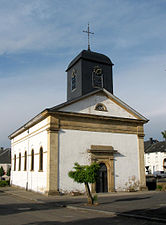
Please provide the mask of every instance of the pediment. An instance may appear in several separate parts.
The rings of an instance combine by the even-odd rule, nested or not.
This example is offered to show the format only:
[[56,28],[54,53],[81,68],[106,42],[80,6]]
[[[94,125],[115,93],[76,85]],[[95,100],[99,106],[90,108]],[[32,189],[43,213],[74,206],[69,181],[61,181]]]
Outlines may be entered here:
[[115,96],[108,92],[104,90],[105,91],[99,91],[85,97],[82,97],[79,99],[70,103],[62,105],[56,110],[60,111],[67,112],[79,113],[95,115],[101,116],[114,117],[124,118],[133,119],[147,120],[147,119],[130,107]]

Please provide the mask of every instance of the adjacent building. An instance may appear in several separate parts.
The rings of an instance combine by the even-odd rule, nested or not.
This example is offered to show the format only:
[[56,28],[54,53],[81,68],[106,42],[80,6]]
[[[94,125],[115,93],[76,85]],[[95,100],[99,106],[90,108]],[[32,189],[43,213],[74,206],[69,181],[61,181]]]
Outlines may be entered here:
[[146,142],[145,143],[145,167],[147,171],[148,172],[152,174],[156,171],[165,171],[166,173],[166,141],[161,141],[153,140],[151,137],[150,140]]
[[8,170],[11,166],[11,149],[9,148],[4,149],[2,146],[0,149],[0,167],[3,167],[4,171],[5,171],[6,174]]

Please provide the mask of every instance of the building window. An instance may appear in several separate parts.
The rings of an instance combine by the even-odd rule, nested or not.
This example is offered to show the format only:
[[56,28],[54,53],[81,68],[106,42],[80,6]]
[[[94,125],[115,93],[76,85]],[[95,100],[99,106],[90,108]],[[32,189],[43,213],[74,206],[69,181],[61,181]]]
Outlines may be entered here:
[[24,156],[24,171],[28,170],[27,169],[27,151],[25,151]]
[[43,148],[41,146],[39,154],[39,171],[43,171]]
[[76,89],[76,71],[74,68],[72,72],[71,83],[71,87],[72,91]]
[[14,171],[16,171],[16,153],[14,156]]
[[98,103],[95,108],[95,110],[100,111],[107,111],[107,109],[105,105],[101,103]]
[[19,164],[18,169],[20,172],[21,168],[21,153],[19,153]]
[[34,150],[32,148],[31,155],[31,171],[35,170],[34,169]]
[[166,157],[163,161],[163,167],[165,171],[166,169]]

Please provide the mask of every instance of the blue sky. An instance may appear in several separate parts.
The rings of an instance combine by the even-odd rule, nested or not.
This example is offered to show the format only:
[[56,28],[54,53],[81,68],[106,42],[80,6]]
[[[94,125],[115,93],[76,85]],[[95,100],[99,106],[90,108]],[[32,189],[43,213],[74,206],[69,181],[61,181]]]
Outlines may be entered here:
[[151,137],[162,140],[161,131],[166,130],[166,21],[166,0],[85,0],[83,1],[73,0],[0,0],[0,104],[1,108],[0,113],[0,146],[9,147],[10,143],[7,136],[45,108],[53,106],[66,101],[66,74],[65,70],[72,59],[81,51],[87,48],[87,35],[81,31],[87,29],[88,22],[90,22],[90,29],[95,33],[91,38],[91,50],[105,54],[110,57],[114,64],[114,94],[133,108],[142,114],[150,120],[145,127],[145,139]]

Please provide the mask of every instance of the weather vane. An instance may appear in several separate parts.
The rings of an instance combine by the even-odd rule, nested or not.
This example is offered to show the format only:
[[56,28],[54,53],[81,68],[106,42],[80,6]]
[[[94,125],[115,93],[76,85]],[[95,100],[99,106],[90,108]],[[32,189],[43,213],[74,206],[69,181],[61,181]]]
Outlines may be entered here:
[[88,34],[88,49],[90,52],[90,34],[95,34],[92,32],[90,32],[89,26],[89,22],[88,25],[88,29],[86,31],[82,31]]

